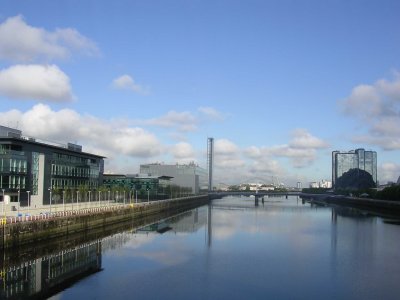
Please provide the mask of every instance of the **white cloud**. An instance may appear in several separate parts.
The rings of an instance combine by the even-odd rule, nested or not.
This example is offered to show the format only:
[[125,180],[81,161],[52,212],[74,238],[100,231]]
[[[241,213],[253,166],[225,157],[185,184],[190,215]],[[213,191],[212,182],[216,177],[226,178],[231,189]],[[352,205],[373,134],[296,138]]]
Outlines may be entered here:
[[216,139],[214,145],[214,153],[215,157],[214,158],[215,166],[227,172],[230,170],[237,170],[237,168],[241,168],[245,166],[245,161],[241,157],[241,151],[239,147],[229,140],[225,139]]
[[[259,147],[253,146],[245,149],[245,153],[248,157],[258,161],[264,159],[272,157],[286,157],[291,159],[292,165],[293,167],[300,168],[306,167],[312,164],[317,157],[317,150],[327,148],[328,144],[322,140],[312,135],[306,129],[295,129],[292,133],[292,138],[287,145],[276,145],[268,147]],[[272,165],[276,170],[278,165]]]
[[195,158],[196,154],[194,149],[192,145],[186,142],[180,142],[171,147],[171,153],[176,161],[176,162],[181,163],[188,163],[196,160]]
[[399,179],[400,173],[400,164],[392,163],[382,163],[378,168],[379,180],[380,178],[381,183],[391,182],[395,182]]
[[138,84],[137,84],[131,76],[125,74],[113,80],[112,85],[113,88],[118,89],[130,90],[143,95],[147,95],[149,93],[149,89]]
[[234,155],[238,153],[239,151],[239,147],[229,140],[225,139],[219,139],[215,141],[214,145],[214,149],[215,155]]
[[208,118],[212,120],[221,121],[223,121],[226,117],[215,109],[211,107],[200,107],[199,106],[198,111]]
[[197,130],[197,124],[198,122],[195,116],[191,113],[186,111],[184,112],[169,111],[166,115],[148,120],[142,121],[142,123],[147,125],[158,126],[166,128],[176,128],[182,132],[188,132]]
[[294,138],[290,141],[289,146],[290,148],[301,149],[316,149],[327,148],[328,144],[322,140],[312,135],[304,129],[296,129],[292,132],[292,137]]
[[15,65],[6,69],[0,70],[0,95],[14,99],[31,99],[58,102],[69,101],[74,98],[70,84],[69,77],[64,73],[55,65]]
[[339,102],[342,108],[344,113],[355,118],[360,122],[361,127],[365,129],[369,133],[358,135],[353,137],[353,142],[361,142],[379,146],[386,150],[396,150],[400,149],[400,132],[399,128],[400,120],[400,75],[395,72],[393,80],[381,79],[370,85],[365,84],[357,86],[353,89],[351,94],[345,99]]
[[0,25],[0,60],[29,63],[35,61],[47,61],[57,59],[65,59],[69,57],[73,51],[87,55],[98,55],[99,51],[94,42],[82,35],[74,29],[69,28],[61,29],[57,29],[52,32],[47,31],[44,29],[31,26],[26,23],[21,15],[9,18]]
[[62,109],[58,111],[53,111],[49,106],[42,104],[38,104],[26,112],[21,112],[16,110],[0,113],[0,119],[4,125],[18,123],[23,134],[47,140],[65,143],[72,141],[80,141],[84,143],[84,151],[91,152],[106,156],[111,160],[120,155],[124,155],[128,157],[145,158],[154,157],[162,153],[164,148],[158,140],[155,135],[141,128],[135,127],[122,126],[123,123],[115,121],[103,120],[87,115],[82,115],[70,109]]

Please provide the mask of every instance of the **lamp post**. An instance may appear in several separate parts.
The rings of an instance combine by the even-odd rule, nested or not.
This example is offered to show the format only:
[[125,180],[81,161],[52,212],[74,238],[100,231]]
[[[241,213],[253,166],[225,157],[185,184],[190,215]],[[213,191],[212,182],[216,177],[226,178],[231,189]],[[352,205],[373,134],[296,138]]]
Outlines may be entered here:
[[17,215],[19,215],[20,203],[20,186],[18,186],[18,206]]
[[89,206],[90,208],[91,196],[91,190],[88,191],[89,195]]
[[124,190],[123,204],[125,205],[126,199],[125,200],[126,195],[126,191]]
[[77,208],[79,211],[79,190],[76,191],[77,195]]
[[149,188],[147,188],[148,200],[148,204],[149,202]]
[[100,206],[101,196],[101,192],[100,189],[98,193],[99,193],[98,201],[99,203],[99,209],[101,205]]
[[30,205],[30,191],[26,191],[28,195],[28,211],[29,213]]
[[50,196],[50,214],[51,216],[51,211],[52,197],[52,188],[51,187],[47,190],[49,190]]
[[65,213],[65,190],[63,190],[63,210]]
[[3,203],[2,210],[4,218],[5,218],[5,189],[2,189],[3,197]]
[[111,192],[109,189],[108,194],[108,208],[110,204],[110,196]]

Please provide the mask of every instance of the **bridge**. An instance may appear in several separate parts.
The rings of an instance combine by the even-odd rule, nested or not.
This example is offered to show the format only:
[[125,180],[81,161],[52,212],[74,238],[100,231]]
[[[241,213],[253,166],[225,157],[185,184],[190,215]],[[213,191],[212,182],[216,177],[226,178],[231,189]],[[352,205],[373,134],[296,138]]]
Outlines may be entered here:
[[257,206],[261,197],[262,202],[263,200],[264,202],[264,197],[283,197],[288,198],[288,196],[298,196],[302,194],[300,191],[290,191],[282,192],[262,191],[218,191],[214,192],[210,192],[208,193],[209,197],[210,200],[219,199],[220,199],[227,196],[243,196],[247,197],[254,196],[255,200],[255,205]]
[[302,191],[291,191],[281,192],[263,191],[257,190],[259,191],[221,191],[209,192],[210,199],[219,199],[226,196],[254,196],[258,198],[266,196],[273,196],[271,197],[283,196],[287,197],[288,196],[298,196],[303,193],[300,192]]

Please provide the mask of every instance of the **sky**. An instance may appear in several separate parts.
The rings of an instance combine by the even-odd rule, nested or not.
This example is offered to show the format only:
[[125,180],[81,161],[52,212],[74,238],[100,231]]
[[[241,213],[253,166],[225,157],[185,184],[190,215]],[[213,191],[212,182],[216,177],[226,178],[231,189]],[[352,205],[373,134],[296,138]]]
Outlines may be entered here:
[[215,142],[215,158],[214,173],[215,184],[235,184],[248,182],[296,184],[299,180],[306,187],[311,181],[331,180],[331,151],[363,148],[378,152],[378,180],[382,183],[396,181],[400,174],[400,2],[387,0],[325,0],[204,1],[194,0],[88,1],[66,0],[0,0],[0,125],[21,129],[24,135],[61,143],[73,142],[83,146],[83,151],[105,156],[105,173],[130,174],[139,172],[140,164],[157,162],[169,164],[194,162],[206,169],[207,137],[213,137]]

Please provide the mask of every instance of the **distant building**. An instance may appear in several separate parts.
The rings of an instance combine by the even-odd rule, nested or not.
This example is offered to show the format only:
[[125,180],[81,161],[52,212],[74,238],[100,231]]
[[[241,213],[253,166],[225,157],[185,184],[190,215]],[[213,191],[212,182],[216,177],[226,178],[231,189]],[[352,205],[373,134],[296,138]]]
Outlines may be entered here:
[[157,163],[153,163],[151,164],[146,164],[140,165],[140,174],[146,174],[149,176],[166,176],[171,177],[171,185],[175,185],[186,188],[190,189],[192,194],[197,194],[201,191],[208,191],[208,175],[206,170],[193,163],[187,164],[170,164],[172,165]]
[[309,187],[312,188],[332,188],[332,182],[330,181],[324,180],[322,180],[318,182],[310,182]]
[[372,175],[373,180],[377,185],[377,153],[374,151],[367,151],[361,148],[356,150],[346,151],[332,151],[332,183],[334,187],[338,178],[351,169],[360,169],[365,171]]
[[53,192],[52,200],[59,199],[61,191],[76,189],[83,187],[90,189],[94,189],[101,185],[104,166],[104,157],[88,153],[82,152],[82,146],[73,144],[64,145],[41,141],[37,139],[23,136],[21,131],[3,126],[0,126],[0,188],[2,197],[4,192],[4,196],[14,202],[20,201],[27,204],[29,195],[31,206],[39,206],[50,203],[50,193]]
[[[171,195],[171,190],[169,189],[171,177],[165,176],[153,176],[146,174],[123,175],[119,174],[103,174],[103,188],[104,188],[114,194],[110,197],[119,200],[131,200],[138,197],[141,198],[149,196],[152,199],[168,199]],[[116,192],[120,192],[119,194],[115,194]]]

